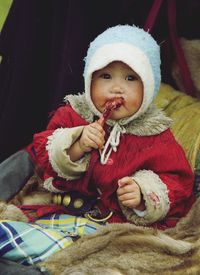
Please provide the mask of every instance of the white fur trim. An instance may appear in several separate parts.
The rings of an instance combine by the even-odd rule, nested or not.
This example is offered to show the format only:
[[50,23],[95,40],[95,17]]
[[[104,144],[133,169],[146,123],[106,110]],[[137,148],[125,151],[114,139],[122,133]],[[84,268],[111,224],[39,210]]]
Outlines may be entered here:
[[146,210],[142,211],[135,209],[132,210],[140,217],[144,217],[147,213],[147,211]]
[[49,160],[51,164],[53,169],[58,175],[60,177],[64,178],[68,180],[72,180],[80,177],[86,170],[88,163],[88,155],[86,155],[78,161],[74,162],[71,161],[69,155],[67,155],[67,151],[66,151],[77,139],[81,134],[83,129],[83,126],[77,126],[79,127],[67,128],[59,128],[54,131],[52,135],[48,137],[48,141],[46,147],[47,150],[49,155]]
[[136,172],[132,177],[137,183],[140,187],[145,203],[146,209],[146,213],[144,217],[140,217],[135,213],[134,213],[132,209],[120,205],[123,212],[127,219],[137,225],[144,225],[151,224],[157,221],[164,219],[168,212],[170,207],[170,205],[167,186],[163,183],[157,174],[150,170],[141,170]]
[[132,45],[125,43],[117,43],[113,44],[109,44],[105,45],[98,49],[92,57],[88,68],[85,77],[85,88],[86,98],[94,114],[100,116],[100,112],[96,108],[93,103],[91,99],[90,91],[91,85],[91,78],[93,72],[102,68],[114,61],[121,61],[125,63],[133,69],[140,77],[143,83],[144,88],[144,92],[143,101],[141,106],[139,110],[132,116],[128,118],[124,124],[129,122],[145,112],[152,101],[154,96],[154,80],[152,68],[149,60],[143,52],[143,51],[136,47]]
[[53,182],[54,178],[53,177],[49,177],[51,178],[48,178],[44,181],[43,186],[44,188],[50,192],[57,193],[61,193],[65,191],[63,191],[58,189],[53,186]]
[[[150,136],[159,134],[166,130],[170,127],[172,123],[172,119],[166,116],[164,112],[160,110],[155,106],[152,103],[144,114],[130,122],[126,125],[123,124],[125,124],[124,119],[121,119],[117,121],[119,125],[124,125],[123,127],[125,128],[127,134],[131,134],[139,136]],[[71,104],[72,108],[83,118],[88,122],[90,123],[94,121],[94,117],[91,112],[91,110],[85,98],[85,94],[80,94],[82,95],[67,95],[64,100]],[[107,120],[106,123],[111,126],[115,125],[116,121],[112,120]]]

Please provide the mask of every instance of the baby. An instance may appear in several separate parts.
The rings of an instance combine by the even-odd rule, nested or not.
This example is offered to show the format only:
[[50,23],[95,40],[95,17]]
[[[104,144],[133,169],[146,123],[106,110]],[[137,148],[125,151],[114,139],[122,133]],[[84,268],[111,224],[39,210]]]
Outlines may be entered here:
[[[67,209],[68,213],[74,215],[82,215],[93,221],[115,223],[129,222],[138,225],[159,227],[164,229],[175,225],[179,219],[187,213],[194,200],[192,192],[194,176],[182,148],[176,141],[170,129],[171,121],[163,112],[155,107],[152,102],[159,89],[161,79],[160,66],[160,50],[158,45],[151,35],[138,27],[125,25],[119,25],[108,29],[101,34],[90,44],[85,61],[84,77],[85,83],[85,93],[77,95],[69,95],[65,97],[66,105],[58,108],[49,123],[46,130],[34,135],[32,147],[35,153],[34,160],[43,170],[44,188],[53,193],[53,202]],[[105,110],[106,104],[113,100],[119,100],[120,104],[110,112],[109,118],[101,124],[99,120]]]
[[[99,199],[93,207],[99,211],[99,219],[108,217],[107,222],[129,222],[139,225],[154,225],[162,227],[174,226],[180,217],[186,214],[193,201],[192,189],[193,185],[193,173],[182,149],[173,136],[170,129],[171,120],[151,104],[159,89],[161,76],[160,69],[160,48],[150,34],[141,29],[134,26],[123,25],[110,28],[101,34],[90,44],[85,61],[84,77],[85,81],[85,93],[78,95],[68,95],[65,99],[67,104],[56,111],[44,132],[35,134],[33,143],[36,156],[36,162],[44,169],[44,187],[51,192],[59,193],[59,204],[68,205],[72,194],[77,191],[81,198],[88,200],[95,197]],[[114,98],[122,98],[123,102],[121,106],[112,111],[110,117],[103,126],[98,122],[107,102]],[[72,209],[70,213],[75,214]],[[66,192],[68,197],[64,197]]]

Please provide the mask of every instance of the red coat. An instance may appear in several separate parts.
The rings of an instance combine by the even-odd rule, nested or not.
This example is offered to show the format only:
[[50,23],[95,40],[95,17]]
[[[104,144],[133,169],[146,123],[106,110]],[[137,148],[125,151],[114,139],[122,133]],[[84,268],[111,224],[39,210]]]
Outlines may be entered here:
[[[53,185],[59,189],[68,191],[77,190],[86,195],[90,195],[97,194],[97,188],[102,192],[101,197],[100,208],[105,209],[110,209],[114,210],[114,214],[109,220],[109,222],[127,222],[127,217],[122,211],[117,199],[116,191],[118,187],[117,182],[121,177],[134,175],[138,171],[151,171],[158,176],[161,181],[167,188],[168,192],[167,196],[170,204],[168,212],[163,219],[152,224],[161,228],[174,226],[180,217],[184,216],[190,208],[194,199],[192,192],[193,188],[194,176],[183,150],[179,144],[177,143],[170,130],[168,129],[159,134],[150,136],[137,136],[133,134],[122,134],[117,152],[112,152],[110,161],[106,164],[102,165],[99,160],[99,151],[93,150],[89,167],[86,173],[81,178],[73,180],[67,180],[58,176],[52,168],[46,148],[48,137],[52,135],[56,128],[68,128],[89,124],[85,120],[72,109],[69,104],[58,109],[50,121],[45,131],[34,135],[34,140],[33,144],[36,155],[36,162],[45,170],[44,178],[53,177]],[[96,161],[91,170],[91,164],[96,157]],[[106,131],[109,132],[109,127],[106,125]],[[149,184],[152,184],[150,179]]]

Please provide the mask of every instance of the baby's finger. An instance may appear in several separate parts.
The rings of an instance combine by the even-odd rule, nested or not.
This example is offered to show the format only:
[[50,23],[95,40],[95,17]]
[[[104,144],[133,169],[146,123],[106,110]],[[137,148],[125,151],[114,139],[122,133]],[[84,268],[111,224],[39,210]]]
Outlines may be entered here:
[[118,200],[123,201],[130,200],[134,199],[138,197],[138,194],[132,192],[130,193],[125,193],[121,195],[118,195]]
[[89,128],[91,129],[89,130],[96,134],[99,133],[103,135],[104,135],[105,131],[104,132],[103,128],[99,127],[97,127],[93,124],[91,124]]
[[129,207],[130,208],[134,208],[138,206],[140,202],[138,199],[133,199],[129,200],[126,200],[121,202],[123,206]]
[[119,187],[123,187],[129,184],[132,184],[134,182],[132,178],[128,177],[125,177],[118,180],[118,185]]
[[88,136],[88,138],[89,140],[97,145],[97,147],[101,149],[103,146],[105,142],[104,137],[101,135],[94,135],[93,133],[89,133]]
[[99,132],[101,132],[104,136],[105,134],[105,132],[102,126],[100,125],[98,124],[100,123],[95,122],[91,124],[90,123],[91,128],[92,128],[98,131]]
[[134,192],[134,191],[131,185],[126,185],[122,187],[119,187],[117,190],[118,197],[119,196],[123,195],[127,193],[131,193]]

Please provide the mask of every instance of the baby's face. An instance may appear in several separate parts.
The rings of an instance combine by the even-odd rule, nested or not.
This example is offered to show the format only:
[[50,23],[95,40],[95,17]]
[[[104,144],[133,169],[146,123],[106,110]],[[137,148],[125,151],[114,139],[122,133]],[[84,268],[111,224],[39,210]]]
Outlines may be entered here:
[[106,102],[111,99],[115,97],[122,97],[124,100],[122,106],[112,112],[111,119],[117,120],[128,117],[132,115],[137,112],[140,107],[142,103],[143,97],[143,85],[141,80],[137,74],[127,65],[122,62],[118,61],[114,61],[105,67],[93,73],[92,77],[91,88],[91,97],[94,104],[97,109],[102,113],[104,109]]

